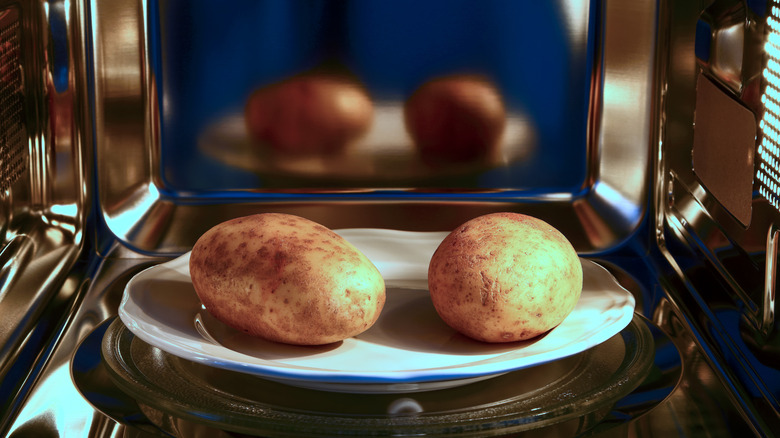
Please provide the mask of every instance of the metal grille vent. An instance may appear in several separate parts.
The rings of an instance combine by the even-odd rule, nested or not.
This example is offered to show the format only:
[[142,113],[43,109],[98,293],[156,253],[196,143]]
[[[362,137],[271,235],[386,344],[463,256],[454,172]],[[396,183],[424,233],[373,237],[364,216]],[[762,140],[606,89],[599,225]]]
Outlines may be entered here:
[[763,134],[758,151],[759,162],[757,166],[756,175],[759,185],[759,192],[765,198],[776,208],[780,210],[780,9],[777,2],[773,2],[767,22],[769,33],[765,48],[765,52],[768,58],[767,65],[764,71],[764,77],[767,86],[761,100],[765,110],[759,125]]
[[20,37],[21,33],[19,15],[16,9],[0,10],[0,190],[7,191],[27,168],[28,154],[26,143],[26,133],[23,114],[23,94]]

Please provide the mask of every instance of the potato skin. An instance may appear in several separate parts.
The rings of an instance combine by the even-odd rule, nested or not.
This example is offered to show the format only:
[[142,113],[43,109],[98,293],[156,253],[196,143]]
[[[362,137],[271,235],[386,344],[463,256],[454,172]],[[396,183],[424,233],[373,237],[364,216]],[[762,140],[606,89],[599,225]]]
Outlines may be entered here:
[[421,85],[406,102],[404,109],[406,127],[423,162],[433,166],[452,164],[468,164],[481,163],[491,159],[497,150],[506,125],[506,111],[500,94],[496,87],[485,78],[469,75],[454,75],[435,78]]
[[294,215],[267,213],[233,219],[217,225],[202,235],[193,247],[189,267],[194,288],[206,310],[223,323],[254,336],[273,341],[299,345],[320,345],[339,341],[363,332],[376,323],[385,301],[385,284],[377,268],[358,250],[343,238],[324,226]]
[[357,83],[335,75],[311,73],[297,76],[256,90],[249,96],[244,110],[246,123],[250,137],[277,154],[285,156],[319,156],[343,152],[347,147],[367,132],[373,120],[373,105],[366,91]]
[[434,305],[441,318],[454,329],[474,339],[494,343],[527,340],[543,334],[561,323],[574,308],[581,294],[583,278],[581,263],[572,245],[559,231],[540,219],[516,213],[495,213],[478,217],[463,224],[448,235],[437,248],[430,262],[428,276],[430,294]]

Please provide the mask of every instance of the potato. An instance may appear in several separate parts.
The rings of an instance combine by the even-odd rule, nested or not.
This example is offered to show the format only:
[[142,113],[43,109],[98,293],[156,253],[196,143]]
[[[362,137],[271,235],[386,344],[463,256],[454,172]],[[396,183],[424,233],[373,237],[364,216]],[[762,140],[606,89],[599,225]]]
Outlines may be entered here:
[[465,75],[453,75],[434,79],[425,83],[412,94],[405,104],[404,112],[406,127],[423,161],[432,165],[460,163],[480,163],[492,159],[496,152],[505,128],[506,114],[502,98],[496,87],[484,78]]
[[223,323],[254,336],[277,342],[300,345],[318,345],[336,342],[363,332],[375,323],[385,302],[385,287],[383,278],[368,258],[347,241],[324,226],[294,215],[267,213],[233,219],[219,224],[207,231],[198,239],[191,252],[189,266],[193,287],[208,312]]
[[581,294],[583,278],[581,263],[572,245],[559,231],[540,219],[516,213],[495,213],[478,217],[463,224],[448,235],[436,249],[429,264],[428,279],[430,295],[437,312],[450,327],[472,338],[487,342],[510,342],[530,339],[545,333],[561,323],[574,308]]
[[340,76],[324,74],[305,74],[259,89],[252,93],[245,106],[245,119],[250,137],[273,152],[286,156],[318,156],[341,153],[369,130],[373,119],[373,109],[372,102],[363,88],[356,83]]

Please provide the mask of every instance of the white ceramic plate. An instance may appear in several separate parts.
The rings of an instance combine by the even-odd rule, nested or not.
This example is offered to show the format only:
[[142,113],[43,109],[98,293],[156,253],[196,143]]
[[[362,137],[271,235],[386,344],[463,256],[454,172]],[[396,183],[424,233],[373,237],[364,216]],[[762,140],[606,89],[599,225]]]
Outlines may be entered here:
[[447,233],[428,233],[370,229],[351,229],[338,232],[366,254],[380,270],[387,284],[387,302],[376,324],[362,335],[329,345],[312,347],[277,344],[248,336],[216,321],[203,310],[191,284],[188,267],[189,253],[171,261],[150,268],[136,275],[127,285],[119,310],[121,321],[140,339],[175,356],[216,367],[248,373],[292,385],[329,391],[374,393],[431,390],[456,386],[574,355],[599,344],[620,332],[632,320],[635,303],[633,296],[620,286],[608,271],[595,263],[582,259],[584,282],[581,298],[573,312],[558,326],[545,335],[533,340],[507,344],[488,344],[472,340],[452,330],[436,314],[427,291],[427,268],[431,255]]

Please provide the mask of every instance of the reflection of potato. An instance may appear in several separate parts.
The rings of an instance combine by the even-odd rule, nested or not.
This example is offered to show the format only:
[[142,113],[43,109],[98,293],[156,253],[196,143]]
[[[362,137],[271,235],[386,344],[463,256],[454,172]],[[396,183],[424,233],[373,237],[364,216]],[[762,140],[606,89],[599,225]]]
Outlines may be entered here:
[[322,155],[340,152],[368,131],[373,117],[373,108],[370,99],[361,87],[344,79],[334,76],[309,74],[292,78],[256,91],[249,97],[245,109],[245,117],[250,136],[255,140],[279,153],[289,155]]
[[465,163],[482,162],[493,157],[505,128],[506,116],[504,107],[500,94],[494,86],[483,79],[471,76],[450,76],[432,80],[422,85],[407,101],[405,107],[405,120],[408,131],[423,160],[430,164]]
[[271,213],[237,218],[217,225],[202,235],[192,250],[189,267],[193,285],[206,310],[223,323],[252,335],[279,342],[302,345],[317,345],[339,341],[363,332],[375,323],[385,302],[385,286],[379,271],[361,252],[337,234],[322,225],[297,216]]
[[542,334],[560,324],[574,308],[581,294],[583,276],[581,263],[571,243],[557,230],[543,221],[529,216],[513,213],[495,213],[475,218],[458,227],[443,240],[431,259],[428,277],[430,294],[437,312],[448,325],[469,337],[488,342],[507,342],[529,339]]

